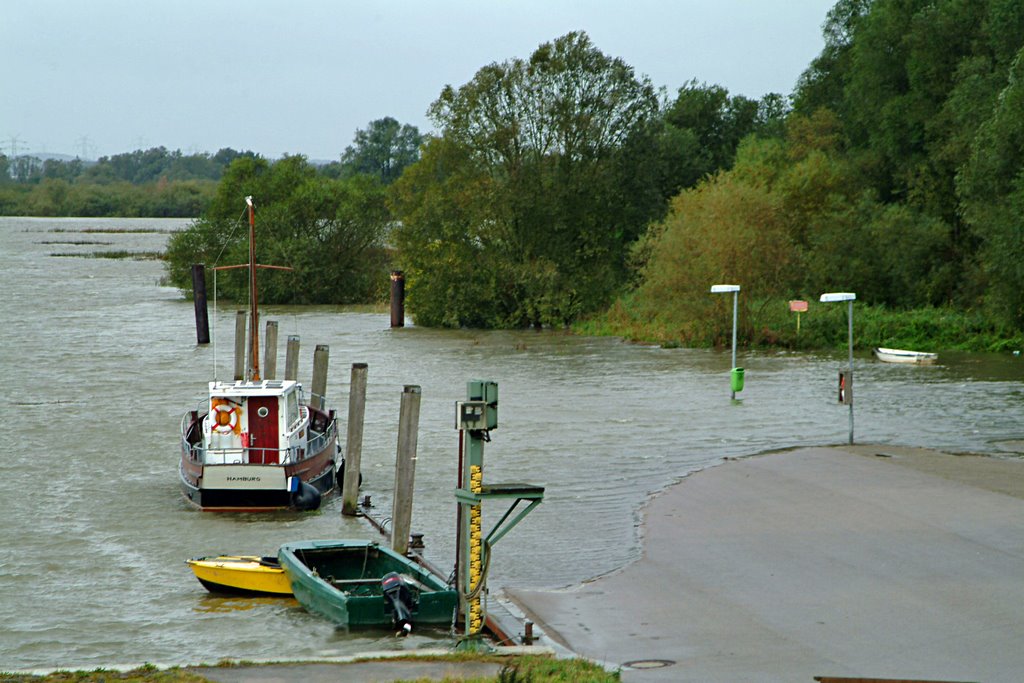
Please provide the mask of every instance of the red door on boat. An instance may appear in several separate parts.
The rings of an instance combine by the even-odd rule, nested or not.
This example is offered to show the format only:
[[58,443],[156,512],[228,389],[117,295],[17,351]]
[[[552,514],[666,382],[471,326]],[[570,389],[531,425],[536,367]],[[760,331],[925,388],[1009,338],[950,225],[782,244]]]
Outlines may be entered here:
[[279,463],[278,402],[277,396],[252,396],[248,400],[250,410],[249,417],[250,447],[249,463],[275,464]]

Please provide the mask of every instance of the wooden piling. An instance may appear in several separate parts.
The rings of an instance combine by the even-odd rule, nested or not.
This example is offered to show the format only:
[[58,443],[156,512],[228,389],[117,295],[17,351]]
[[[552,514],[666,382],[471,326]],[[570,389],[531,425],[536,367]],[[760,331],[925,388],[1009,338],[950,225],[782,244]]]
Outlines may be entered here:
[[298,356],[300,345],[300,336],[290,335],[287,340],[286,353],[285,379],[295,381],[298,375]]
[[236,311],[235,336],[235,366],[234,377],[235,381],[243,380],[247,379],[247,364],[246,360],[247,346],[247,315],[245,310]]
[[278,321],[267,321],[266,326],[263,375],[263,379],[276,379],[277,367]]
[[328,371],[329,349],[327,345],[320,344],[315,347],[313,365],[313,369],[311,387],[311,403],[318,406],[321,410],[326,406],[326,384]]
[[391,548],[402,555],[408,554],[409,539],[411,523],[418,427],[421,397],[421,387],[414,385],[405,385],[401,401],[395,475],[395,489],[392,514]]
[[391,283],[390,297],[391,327],[404,327],[404,271],[391,271],[390,277]]
[[210,337],[205,276],[205,266],[201,264],[193,264],[191,270],[197,338],[197,344],[210,344]]
[[353,363],[351,370],[351,376],[345,454],[345,465],[342,486],[342,515],[353,516],[357,514],[357,501],[359,490],[359,479],[361,468],[361,454],[365,409],[365,399],[368,369],[366,363]]

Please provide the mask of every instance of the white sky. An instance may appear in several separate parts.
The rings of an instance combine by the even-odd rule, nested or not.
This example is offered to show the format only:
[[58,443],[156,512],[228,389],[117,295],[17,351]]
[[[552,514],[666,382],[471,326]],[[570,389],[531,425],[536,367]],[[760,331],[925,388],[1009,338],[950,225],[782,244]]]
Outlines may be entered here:
[[358,130],[387,115],[430,133],[426,111],[445,85],[462,86],[485,64],[529,56],[537,46],[575,30],[584,30],[602,53],[622,59],[672,96],[689,79],[725,86],[731,94],[757,98],[770,91],[790,95],[800,74],[823,47],[821,28],[833,0],[0,0],[0,148],[4,153],[53,152],[96,157],[159,146],[190,152],[215,152],[222,147],[251,150],[271,158],[296,152],[317,160],[336,160]]

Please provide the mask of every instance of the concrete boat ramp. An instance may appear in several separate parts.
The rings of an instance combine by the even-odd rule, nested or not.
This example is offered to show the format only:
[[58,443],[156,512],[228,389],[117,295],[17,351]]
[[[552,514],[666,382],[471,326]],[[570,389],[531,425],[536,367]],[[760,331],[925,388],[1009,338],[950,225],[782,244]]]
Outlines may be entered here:
[[851,446],[801,449],[731,461],[692,475],[651,499],[644,511],[642,558],[623,569],[576,587],[557,591],[507,590],[506,595],[535,623],[547,640],[621,671],[625,682],[669,681],[736,682],[897,679],[902,680],[1013,682],[1024,680],[1024,462],[884,446]]

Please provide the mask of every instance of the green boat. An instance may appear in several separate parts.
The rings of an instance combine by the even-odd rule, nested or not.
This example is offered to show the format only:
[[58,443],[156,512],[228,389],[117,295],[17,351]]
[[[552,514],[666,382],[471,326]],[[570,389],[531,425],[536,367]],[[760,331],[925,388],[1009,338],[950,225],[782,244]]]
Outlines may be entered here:
[[310,540],[284,544],[279,548],[278,559],[288,577],[294,596],[307,611],[326,617],[337,624],[347,626],[392,626],[399,629],[399,636],[410,632],[413,624],[451,624],[458,606],[457,591],[413,561],[375,542],[364,540]]

